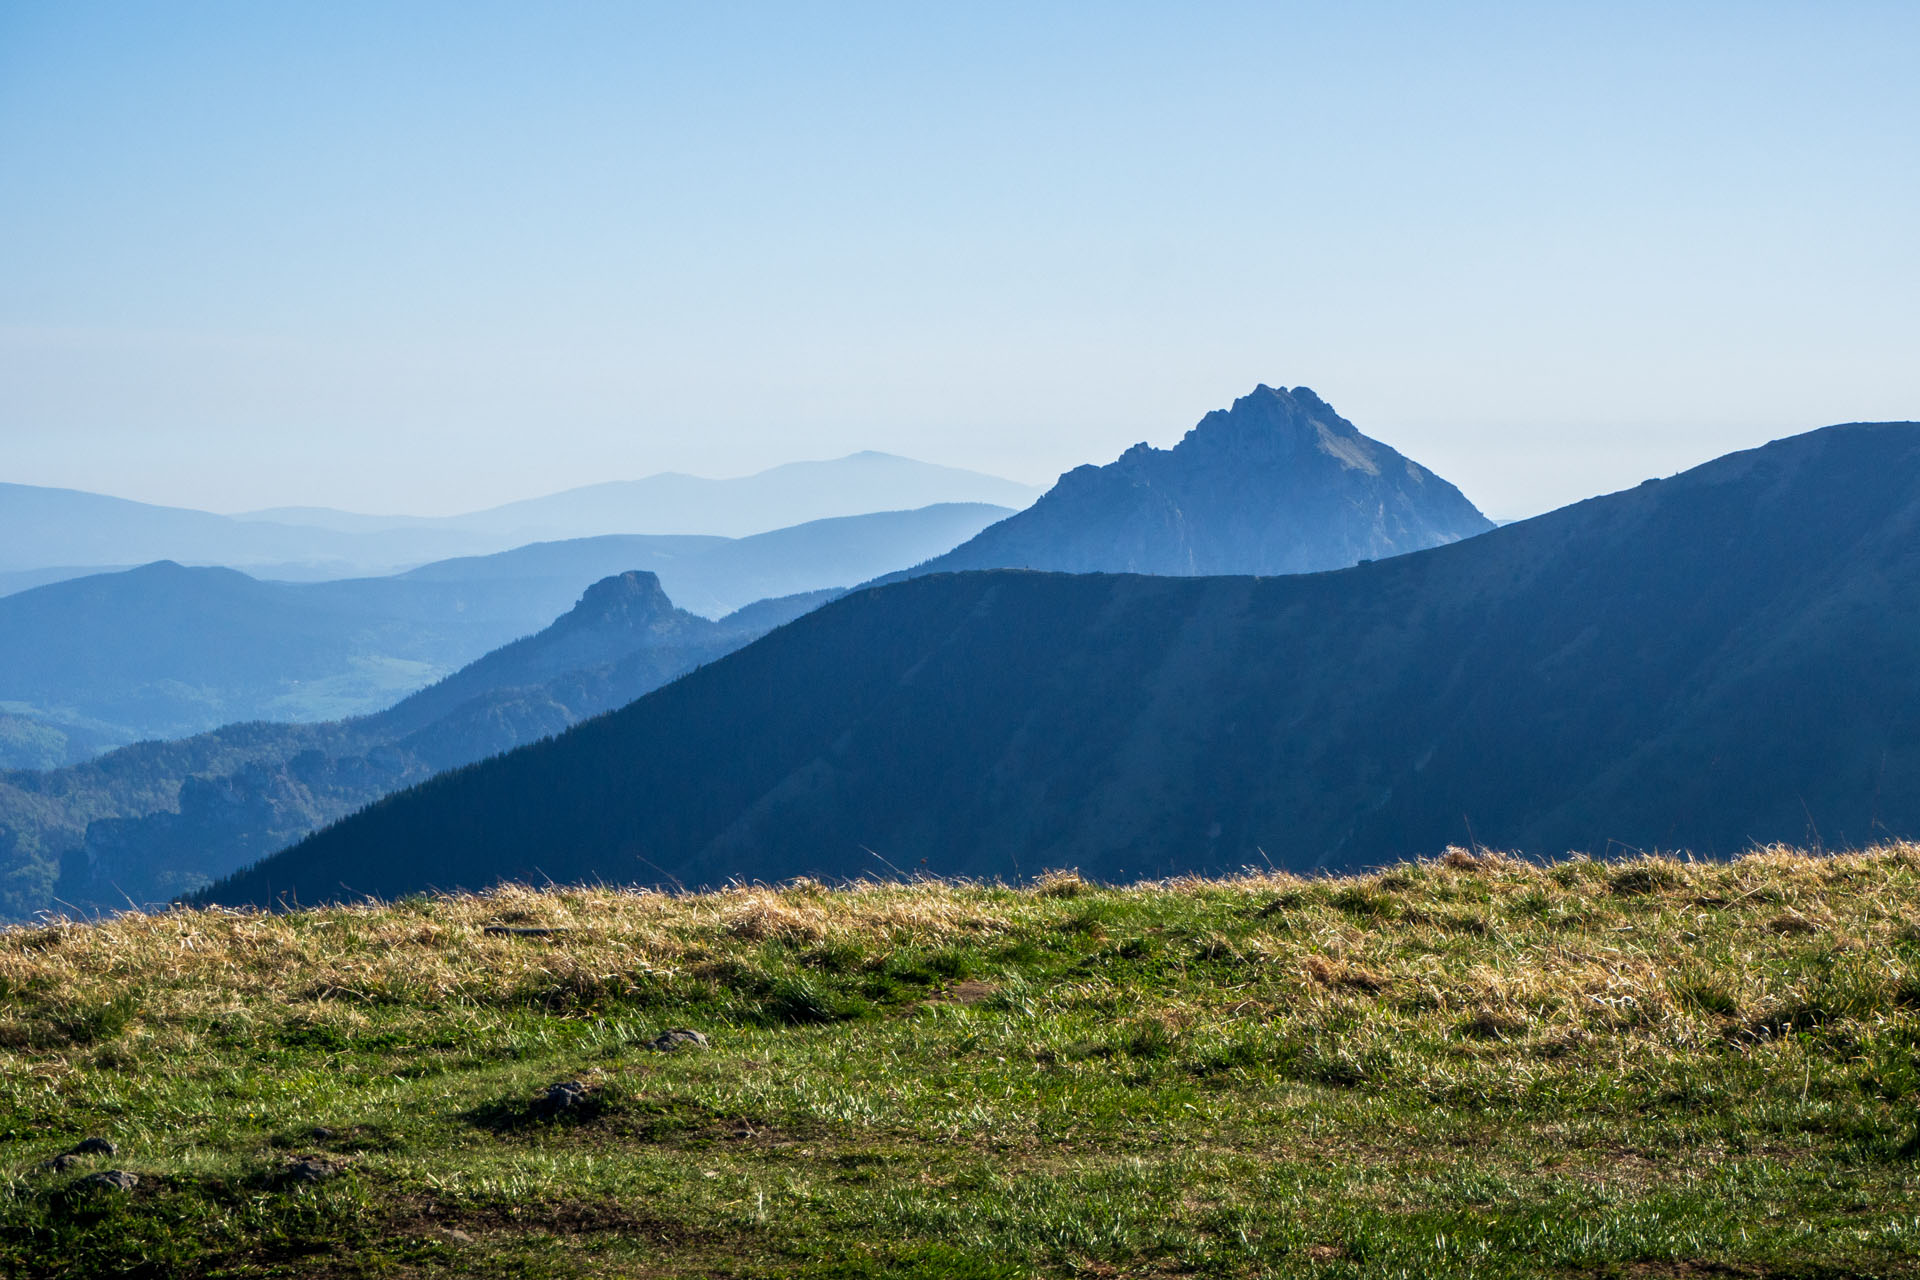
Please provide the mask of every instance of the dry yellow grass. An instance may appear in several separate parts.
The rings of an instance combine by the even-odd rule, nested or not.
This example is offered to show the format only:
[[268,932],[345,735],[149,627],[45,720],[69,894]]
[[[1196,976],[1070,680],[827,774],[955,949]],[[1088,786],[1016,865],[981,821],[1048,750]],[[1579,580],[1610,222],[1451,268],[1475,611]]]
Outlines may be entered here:
[[[216,909],[131,913],[96,923],[58,921],[0,930],[0,991],[33,992],[37,1004],[85,1004],[137,986],[143,992],[137,1022],[148,1029],[218,1013],[289,1007],[336,1008],[376,1003],[492,1007],[508,998],[618,990],[643,981],[674,983],[767,943],[879,953],[1010,934],[1073,916],[1093,894],[1106,905],[1147,904],[1175,897],[1258,904],[1261,928],[1214,944],[1260,978],[1260,998],[1295,1009],[1383,1002],[1403,1016],[1477,1020],[1492,1038],[1540,1041],[1597,1031],[1679,1049],[1700,1035],[1721,1034],[1729,1016],[1758,1021],[1770,1010],[1818,999],[1811,973],[1786,974],[1768,962],[1815,945],[1855,984],[1892,990],[1915,976],[1887,947],[1904,931],[1920,927],[1914,895],[1920,845],[1897,844],[1828,857],[1772,847],[1726,863],[1647,858],[1614,865],[1582,860],[1544,866],[1465,850],[1373,875],[1311,881],[1273,874],[1104,888],[1055,872],[1026,890],[940,882],[868,883],[830,890],[810,881],[691,895],[509,886],[486,892],[278,913]],[[1688,980],[1719,983],[1733,1010],[1689,1004]]]
[[[1058,871],[1025,888],[947,882],[753,885],[696,895],[521,887],[287,913],[185,910],[0,930],[0,1142],[15,1141],[15,1172],[0,1171],[0,1265],[28,1274],[80,1255],[108,1273],[166,1255],[183,1271],[297,1272],[289,1240],[333,1268],[348,1240],[391,1272],[949,1275],[1224,1274],[1528,1274],[1541,1257],[1572,1275],[1667,1263],[1755,1274],[1839,1256],[1857,1273],[1896,1275],[1919,1248],[1920,844],[1834,856],[1770,848],[1727,863],[1667,858],[1539,864],[1463,849],[1367,875],[1309,879],[1275,873],[1109,887]],[[88,1131],[113,1134],[149,1188],[97,1221],[35,1165]],[[605,1120],[551,1131],[530,1121],[526,1099],[556,1078],[583,1081]],[[274,1196],[292,1151],[346,1171],[312,1204]],[[659,1055],[649,1042],[671,1025],[707,1032],[710,1053]],[[662,1231],[700,1246],[665,1267],[646,1243]],[[421,1252],[423,1214],[468,1238]],[[907,1250],[875,1263],[877,1240]]]

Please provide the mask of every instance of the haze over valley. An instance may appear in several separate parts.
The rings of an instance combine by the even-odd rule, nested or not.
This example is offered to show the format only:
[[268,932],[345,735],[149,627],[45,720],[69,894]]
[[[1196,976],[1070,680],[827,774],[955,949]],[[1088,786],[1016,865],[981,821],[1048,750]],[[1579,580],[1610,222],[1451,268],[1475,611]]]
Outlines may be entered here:
[[0,595],[103,567],[124,568],[160,560],[243,569],[256,577],[306,581],[386,574],[449,558],[490,554],[534,543],[620,534],[695,535],[736,539],[836,517],[954,504],[1025,506],[1039,491],[1016,482],[866,450],[837,460],[788,464],[736,479],[721,480],[671,473],[594,485],[463,515],[443,517],[373,516],[321,508],[262,510],[231,516],[159,506],[82,492],[0,483]]

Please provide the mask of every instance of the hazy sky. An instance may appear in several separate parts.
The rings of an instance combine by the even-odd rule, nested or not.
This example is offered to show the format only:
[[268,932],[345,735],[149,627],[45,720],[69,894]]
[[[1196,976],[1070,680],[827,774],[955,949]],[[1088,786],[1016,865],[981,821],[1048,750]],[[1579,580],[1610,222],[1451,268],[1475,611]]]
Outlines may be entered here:
[[1311,385],[1358,425],[1451,478],[1494,516],[1523,515],[1829,421],[1920,415],[1920,4],[1043,4],[231,3],[0,2],[0,478],[227,510],[294,502],[434,514],[664,468],[722,475],[871,447],[1038,481],[1143,439],[1162,445],[1257,382]]

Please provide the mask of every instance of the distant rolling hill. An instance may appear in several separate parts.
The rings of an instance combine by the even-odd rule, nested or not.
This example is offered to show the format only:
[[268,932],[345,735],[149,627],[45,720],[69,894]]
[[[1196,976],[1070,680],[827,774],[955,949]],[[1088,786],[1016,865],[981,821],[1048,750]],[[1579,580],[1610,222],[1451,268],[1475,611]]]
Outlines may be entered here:
[[634,568],[655,572],[670,595],[696,613],[719,616],[759,599],[851,585],[949,548],[1007,512],[1001,507],[954,504],[820,521],[746,538],[623,535],[529,546],[490,556],[444,561],[390,577],[306,583],[260,581],[234,570],[162,564],[50,584],[0,598],[0,714],[0,767],[46,767],[83,758],[98,748],[152,737],[175,737],[242,720],[331,720],[378,710],[488,651],[547,624],[599,578]]
[[492,555],[442,561],[400,574],[403,581],[427,584],[454,581],[477,583],[513,579],[572,583],[572,594],[585,582],[631,567],[656,572],[669,595],[685,609],[716,617],[756,600],[833,586],[849,586],[909,562],[927,547],[949,548],[1008,513],[1006,508],[980,504],[944,504],[917,509],[820,520],[738,538],[680,536],[612,535],[532,544]]
[[42,568],[0,571],[0,597],[41,586],[110,571],[119,571],[137,566],[125,564],[109,565],[51,566]]
[[638,480],[601,483],[433,522],[435,527],[472,533],[538,534],[545,538],[576,538],[612,532],[654,533],[677,532],[740,537],[837,516],[959,503],[1022,508],[1039,496],[1040,488],[973,471],[930,464],[882,452],[866,451],[831,460],[788,463],[743,478],[715,479],[669,472]]
[[455,556],[485,555],[533,542],[624,534],[742,537],[821,520],[950,504],[1023,507],[1039,494],[1038,488],[992,476],[869,451],[837,459],[787,464],[742,478],[712,479],[672,473],[585,487],[451,517],[374,516],[317,508],[278,508],[234,516],[144,503],[75,490],[0,483],[0,595],[65,578],[162,560],[242,569],[257,577],[302,581],[381,575]]
[[1265,865],[1301,870],[1363,866],[1470,841],[1533,853],[1683,848],[1714,856],[1781,839],[1838,846],[1920,833],[1920,449],[1920,424],[1829,427],[1446,546],[1337,572],[1291,577],[1174,578],[998,572],[932,575],[852,594],[612,715],[393,797],[216,886],[207,900],[235,904],[488,884],[508,877],[713,885],[727,880],[904,872],[1014,877],[1061,865],[1115,878]]
[[704,662],[712,660],[833,597],[833,591],[763,601],[715,622],[675,608],[651,573],[626,572],[592,585],[574,608],[540,632],[508,644],[379,714],[323,724],[238,723],[180,741],[139,743],[78,766],[52,771],[0,773],[0,918],[16,919],[58,903],[88,911],[162,900],[224,875],[387,793],[446,769],[556,733],[584,718],[616,708]]
[[372,532],[346,532],[239,519],[202,511],[149,504],[80,491],[0,483],[0,589],[22,590],[53,567],[62,576],[76,576],[88,570],[171,559],[182,563],[301,570],[296,576],[376,574],[448,556],[500,549],[496,540],[457,530],[418,528]]
[[1358,430],[1307,388],[1278,389],[1262,385],[1227,409],[1209,413],[1170,450],[1138,444],[1108,466],[1082,466],[1067,473],[1035,504],[987,528],[962,545],[910,571],[915,574],[996,568],[1189,575],[1302,573],[1338,568],[1461,540],[1495,527],[1453,485]]

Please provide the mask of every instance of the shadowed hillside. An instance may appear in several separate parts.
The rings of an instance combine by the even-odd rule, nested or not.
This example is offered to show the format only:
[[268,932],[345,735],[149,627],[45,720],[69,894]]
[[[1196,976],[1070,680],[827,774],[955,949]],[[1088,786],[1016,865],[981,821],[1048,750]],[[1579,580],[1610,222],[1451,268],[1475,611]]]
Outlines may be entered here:
[[982,573],[926,576],[852,595],[610,717],[397,796],[216,887],[212,902],[266,902],[287,891],[304,900],[531,877],[704,885],[742,878],[858,874],[893,868],[993,877],[1070,864],[1112,878],[1268,864],[1289,869],[1361,866],[1467,839],[1534,853],[1664,847],[1721,855],[1782,838],[1848,845],[1920,828],[1920,427],[1865,423],[1809,433],[1442,548],[1333,573],[1268,579]]
[[581,719],[613,709],[823,603],[838,593],[828,592],[763,601],[717,622],[675,608],[651,573],[628,572],[594,584],[575,607],[541,632],[504,646],[384,712],[347,721],[316,724],[240,723],[180,741],[137,743],[85,764],[51,772],[0,773],[0,919],[24,917],[55,904],[69,910],[109,910],[169,899],[258,859],[382,795],[450,768],[557,733]]

